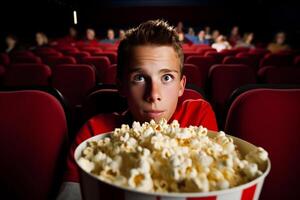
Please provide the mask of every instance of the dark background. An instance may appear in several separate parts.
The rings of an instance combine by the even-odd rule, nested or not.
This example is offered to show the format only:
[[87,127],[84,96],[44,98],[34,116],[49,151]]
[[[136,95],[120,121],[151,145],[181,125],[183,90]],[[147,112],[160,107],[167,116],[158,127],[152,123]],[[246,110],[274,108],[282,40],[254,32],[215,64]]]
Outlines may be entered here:
[[300,40],[300,13],[296,1],[284,1],[280,3],[276,3],[264,0],[241,1],[231,0],[141,0],[112,0],[108,1],[92,0],[31,0],[23,1],[11,0],[5,2],[1,1],[0,16],[0,27],[1,45],[4,46],[4,38],[7,33],[13,33],[17,35],[22,42],[30,44],[34,42],[34,33],[37,31],[43,31],[51,38],[61,37],[67,33],[68,29],[73,23],[73,10],[77,10],[78,20],[78,29],[82,35],[87,27],[91,27],[95,29],[99,38],[103,38],[107,28],[113,28],[117,31],[120,28],[128,28],[148,19],[153,19],[162,18],[168,21],[175,26],[179,20],[183,21],[185,27],[193,26],[197,33],[202,28],[208,24],[213,29],[219,29],[223,34],[227,35],[233,25],[238,25],[242,33],[246,31],[253,31],[255,34],[255,42],[269,43],[272,39],[275,32],[282,30],[288,32],[288,42],[295,48],[299,48]]

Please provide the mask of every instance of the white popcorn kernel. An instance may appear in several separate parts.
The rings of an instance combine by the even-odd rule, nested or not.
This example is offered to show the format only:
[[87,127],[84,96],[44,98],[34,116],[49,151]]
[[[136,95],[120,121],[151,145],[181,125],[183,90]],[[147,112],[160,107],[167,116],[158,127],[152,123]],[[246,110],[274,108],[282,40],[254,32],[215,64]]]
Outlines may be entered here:
[[140,171],[144,173],[149,173],[151,168],[150,165],[150,163],[146,160],[140,160]]
[[92,158],[93,154],[94,151],[92,147],[86,147],[83,151],[82,153],[85,158],[90,159]]
[[230,185],[228,181],[224,180],[221,180],[216,183],[217,188],[221,190],[224,189],[228,189]]
[[216,169],[212,169],[209,174],[209,176],[208,174],[209,179],[216,180],[217,181],[225,179],[224,178],[223,174],[218,170]]
[[133,169],[132,168],[130,177],[128,181],[128,185],[134,188],[144,191],[151,191],[153,187],[153,183],[151,177],[149,173],[143,173],[136,169]]
[[257,149],[253,151],[248,153],[245,158],[247,160],[250,162],[255,162],[259,164],[261,164],[267,161],[268,157],[268,154],[263,148],[259,147]]
[[202,174],[194,178],[188,180],[190,181],[187,181],[187,185],[188,191],[192,191],[197,192],[195,191],[204,192],[208,192],[209,190],[209,182],[205,175]]
[[143,133],[144,138],[145,137],[149,137],[153,132],[154,134],[154,131],[152,127],[148,127]]
[[244,169],[243,167],[243,172],[245,173],[247,177],[252,178],[256,177],[258,170],[257,164],[253,163],[249,163],[248,165],[245,165]]
[[88,160],[82,157],[80,159],[79,157],[78,163],[85,171],[90,172],[95,168],[95,164],[92,162],[91,162]]
[[198,153],[197,159],[200,165],[205,168],[205,167],[209,167],[213,162],[213,158],[212,157],[207,155],[205,152],[201,151]]

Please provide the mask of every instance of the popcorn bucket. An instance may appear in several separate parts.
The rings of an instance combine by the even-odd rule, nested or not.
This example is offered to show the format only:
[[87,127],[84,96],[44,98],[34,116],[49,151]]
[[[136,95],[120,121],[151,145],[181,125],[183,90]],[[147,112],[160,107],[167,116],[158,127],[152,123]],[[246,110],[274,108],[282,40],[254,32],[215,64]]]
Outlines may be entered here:
[[[271,167],[270,160],[268,160],[266,168],[262,175],[253,180],[252,181],[242,185],[228,189],[209,192],[178,193],[173,193],[145,192],[140,191],[133,188],[124,187],[107,182],[102,181],[92,174],[87,172],[82,169],[78,163],[78,160],[81,155],[81,153],[86,146],[88,141],[97,141],[111,133],[107,133],[92,137],[86,140],[79,145],[76,149],[74,155],[76,162],[79,167],[81,180],[80,181],[81,191],[83,199],[88,200],[158,200],[258,200],[265,179],[269,172]],[[227,135],[233,139],[234,143],[237,147],[237,148],[243,156],[257,147],[245,141],[235,137]],[[208,137],[214,137],[219,133],[211,131],[208,131]]]

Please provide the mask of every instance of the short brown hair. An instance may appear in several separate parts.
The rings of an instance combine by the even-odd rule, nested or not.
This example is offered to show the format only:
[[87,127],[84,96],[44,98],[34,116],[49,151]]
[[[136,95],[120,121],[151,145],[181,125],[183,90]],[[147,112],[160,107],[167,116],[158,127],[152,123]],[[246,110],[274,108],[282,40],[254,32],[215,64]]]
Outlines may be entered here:
[[182,77],[183,61],[183,54],[181,44],[179,40],[178,35],[174,28],[175,27],[170,26],[166,21],[160,20],[150,20],[140,24],[138,27],[130,29],[126,32],[125,37],[120,43],[118,49],[118,58],[117,77],[119,81],[123,80],[124,71],[127,64],[128,65],[131,58],[130,54],[132,50],[132,48],[141,45],[156,45],[160,46],[164,45],[168,46],[172,46],[177,54],[177,55],[180,60],[180,65],[181,75]]

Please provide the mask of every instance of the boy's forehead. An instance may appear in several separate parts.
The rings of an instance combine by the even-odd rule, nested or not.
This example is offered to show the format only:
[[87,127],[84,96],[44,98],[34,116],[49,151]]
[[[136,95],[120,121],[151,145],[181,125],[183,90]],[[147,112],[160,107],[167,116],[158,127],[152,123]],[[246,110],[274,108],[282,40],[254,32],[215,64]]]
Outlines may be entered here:
[[176,64],[180,66],[180,60],[179,56],[172,46],[164,45],[159,46],[157,45],[141,45],[132,47],[130,52],[130,56],[128,58],[128,63],[133,64],[140,64],[150,62],[172,63],[178,63]]
[[173,47],[165,45],[166,46],[148,45],[140,45],[132,48],[129,58],[127,68],[129,68],[130,72],[132,68],[135,68],[142,65],[142,66],[153,65],[161,65],[168,68],[169,67],[174,67],[179,69],[180,67],[180,61],[179,57]]

